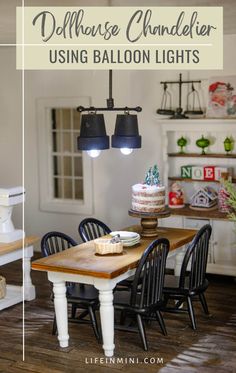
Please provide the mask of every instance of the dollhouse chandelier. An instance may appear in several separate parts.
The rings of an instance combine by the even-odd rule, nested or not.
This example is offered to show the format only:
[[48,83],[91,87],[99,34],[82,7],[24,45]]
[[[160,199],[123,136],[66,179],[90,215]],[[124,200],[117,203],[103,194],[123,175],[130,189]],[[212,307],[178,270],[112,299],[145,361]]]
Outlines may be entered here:
[[92,106],[88,108],[84,108],[82,105],[77,108],[78,113],[87,112],[87,114],[81,115],[80,135],[77,140],[79,150],[86,151],[93,158],[98,157],[102,150],[109,149],[109,145],[110,141],[106,131],[104,116],[103,114],[98,114],[97,111],[114,111],[123,112],[123,114],[117,114],[114,134],[112,135],[111,142],[111,146],[114,148],[119,148],[122,153],[126,155],[130,154],[134,149],[141,148],[141,136],[139,135],[137,115],[129,113],[132,111],[137,112],[141,112],[142,108],[139,106],[133,108],[127,107],[114,107],[114,100],[112,96],[112,70],[109,70],[109,96],[106,107],[98,108]]

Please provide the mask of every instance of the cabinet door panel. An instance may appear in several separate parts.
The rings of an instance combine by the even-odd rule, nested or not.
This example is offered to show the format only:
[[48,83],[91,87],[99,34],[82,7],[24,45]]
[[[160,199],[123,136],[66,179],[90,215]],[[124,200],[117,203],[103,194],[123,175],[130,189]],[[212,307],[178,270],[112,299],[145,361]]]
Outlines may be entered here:
[[184,221],[184,227],[187,228],[196,229],[198,230],[203,226],[207,224],[210,224],[210,220],[208,219],[201,219],[189,218],[185,218]]
[[213,223],[213,229],[214,249],[215,263],[221,262],[223,263],[225,262],[236,266],[236,238],[235,227],[234,223],[225,221],[226,222],[214,220]]
[[179,216],[170,216],[170,217],[162,219],[159,220],[158,223],[159,226],[168,227],[183,228],[183,218]]
[[[201,219],[189,218],[185,217],[184,222],[184,227],[187,228],[196,229],[198,230],[203,226],[207,224],[211,224],[211,221],[208,219]],[[209,243],[208,258],[208,263],[212,263],[214,261],[213,244],[213,240],[212,235]]]

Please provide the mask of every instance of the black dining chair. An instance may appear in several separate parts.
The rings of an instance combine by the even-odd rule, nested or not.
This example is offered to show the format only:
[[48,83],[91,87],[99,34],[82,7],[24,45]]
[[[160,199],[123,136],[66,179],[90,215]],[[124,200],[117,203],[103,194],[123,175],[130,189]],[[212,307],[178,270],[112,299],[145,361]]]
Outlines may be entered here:
[[[87,323],[91,324],[96,338],[100,342],[100,335],[96,318],[95,312],[98,307],[99,302],[98,297],[98,291],[92,285],[88,285],[68,282],[66,283],[67,295],[67,300],[68,304],[71,304],[71,318],[68,318],[69,321],[74,322],[83,323]],[[44,235],[41,241],[41,249],[42,255],[46,257],[60,252],[68,249],[79,244],[70,237],[64,233],[52,231]],[[52,334],[55,335],[57,330],[55,314],[53,324]],[[78,308],[84,311],[76,318],[76,311]],[[83,319],[89,314],[90,320]]]
[[[206,272],[208,253],[209,242],[212,229],[208,223],[200,229],[188,247],[185,254],[181,268],[180,276],[167,275],[165,278],[164,290],[163,291],[166,304],[162,311],[173,312],[188,312],[192,328],[196,330],[196,323],[193,305],[193,300],[200,300],[204,313],[209,314],[208,308],[205,296],[204,294],[209,284],[206,278]],[[167,307],[168,300],[173,298],[176,302],[174,307]],[[187,302],[187,309],[181,308],[184,302]]]
[[[103,236],[108,234],[112,231],[111,230],[106,224],[99,220],[95,218],[85,218],[85,219],[81,221],[78,227],[78,229],[80,236],[83,241],[83,242],[87,242]],[[118,283],[115,289],[116,290],[130,290],[131,286],[132,286],[133,276],[130,277]]]
[[106,224],[99,220],[94,218],[84,218],[80,223],[78,227],[78,229],[80,236],[84,243],[85,242],[90,241],[108,234],[112,231],[111,230]]
[[[130,292],[126,291],[122,292],[115,292],[114,305],[115,309],[132,316],[136,316],[139,332],[144,350],[148,350],[148,345],[145,330],[144,319],[152,318],[154,315],[161,328],[163,334],[167,335],[165,324],[160,310],[163,305],[163,289],[166,263],[166,259],[169,251],[169,240],[161,238],[152,242],[145,250],[139,262],[139,264],[135,273]],[[122,327],[121,329],[129,331],[129,328]]]

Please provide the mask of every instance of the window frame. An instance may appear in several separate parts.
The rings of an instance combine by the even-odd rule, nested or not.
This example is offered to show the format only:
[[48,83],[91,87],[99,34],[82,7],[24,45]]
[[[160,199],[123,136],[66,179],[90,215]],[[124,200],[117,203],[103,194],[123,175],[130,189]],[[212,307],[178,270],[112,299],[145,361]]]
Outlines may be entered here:
[[54,198],[53,173],[53,155],[52,140],[51,117],[51,110],[56,108],[60,109],[67,108],[76,108],[79,104],[86,107],[90,106],[90,101],[89,97],[74,97],[58,98],[41,98],[37,100],[37,117],[38,139],[39,180],[40,194],[39,196],[40,206],[40,210],[50,212],[76,214],[93,214],[93,178],[92,161],[90,157],[84,154],[82,155],[83,173],[83,190],[84,196],[83,200],[79,200]]

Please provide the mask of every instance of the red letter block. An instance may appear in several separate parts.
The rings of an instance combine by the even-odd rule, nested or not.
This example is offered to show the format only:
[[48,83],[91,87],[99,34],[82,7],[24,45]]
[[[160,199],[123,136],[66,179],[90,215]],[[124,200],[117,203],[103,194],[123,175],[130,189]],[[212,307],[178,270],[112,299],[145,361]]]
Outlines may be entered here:
[[214,180],[215,178],[215,166],[205,166],[204,169],[204,180]]

